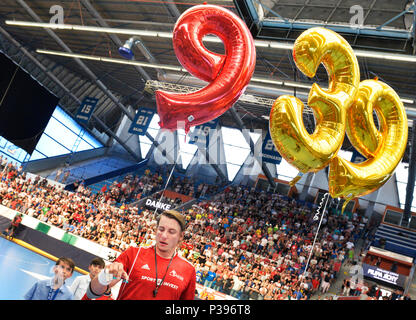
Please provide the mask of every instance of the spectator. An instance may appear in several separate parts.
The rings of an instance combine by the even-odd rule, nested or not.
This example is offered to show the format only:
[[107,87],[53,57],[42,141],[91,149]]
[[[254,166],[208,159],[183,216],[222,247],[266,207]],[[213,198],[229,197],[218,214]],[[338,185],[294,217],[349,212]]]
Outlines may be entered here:
[[350,294],[351,289],[350,286],[350,280],[351,279],[347,278],[343,280],[342,289],[341,287],[342,291],[342,295],[347,296],[351,295]]
[[81,300],[86,292],[89,285],[92,279],[96,277],[100,271],[104,269],[105,263],[102,258],[97,257],[93,259],[90,263],[88,268],[89,272],[87,275],[82,275],[75,278],[70,288],[74,296],[73,300]]
[[8,238],[13,239],[21,223],[23,216],[23,214],[21,214],[17,213],[11,222],[10,226],[2,233]]
[[75,264],[72,259],[64,257],[58,259],[54,268],[55,275],[52,279],[41,280],[35,283],[24,296],[24,300],[73,300],[73,294],[70,288],[65,285],[65,280],[71,277],[75,267]]

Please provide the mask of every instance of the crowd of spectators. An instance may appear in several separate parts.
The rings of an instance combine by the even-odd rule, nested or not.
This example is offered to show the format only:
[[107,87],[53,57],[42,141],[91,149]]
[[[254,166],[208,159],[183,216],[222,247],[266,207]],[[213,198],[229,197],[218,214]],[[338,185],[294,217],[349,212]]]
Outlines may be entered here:
[[364,230],[362,228],[366,221],[361,221],[361,217],[355,215],[350,219],[344,215],[330,215],[324,217],[317,241],[307,271],[304,272],[318,223],[313,220],[314,212],[312,208],[299,204],[294,200],[281,195],[271,194],[238,186],[229,187],[210,202],[201,203],[186,213],[189,224],[188,230],[190,242],[184,244],[183,249],[187,256],[196,265],[199,283],[240,299],[267,299],[274,300],[297,299],[308,299],[317,292],[326,293],[337,277],[342,263],[351,260],[354,253],[354,245]]
[[114,181],[110,184],[106,184],[99,190],[100,195],[104,196],[106,201],[110,200],[113,205],[130,203],[152,194],[163,188],[164,184],[164,176],[158,172],[153,173],[148,169],[146,169],[143,175],[135,174],[128,174],[121,178]]
[[[318,291],[325,293],[338,276],[341,264],[350,260],[354,252],[354,244],[363,232],[362,226],[367,222],[355,215],[350,219],[344,215],[325,214],[317,241],[306,273],[305,269],[318,223],[313,220],[314,209],[283,196],[240,186],[229,186],[210,201],[203,201],[184,212],[188,225],[180,252],[196,266],[198,283],[240,299],[263,299],[267,300],[308,299]],[[26,179],[25,173],[12,166],[6,166],[0,176],[0,200],[1,204],[50,224],[118,251],[123,251],[129,247],[144,244],[155,225],[151,210],[141,210],[123,203],[120,207],[114,206],[114,199],[106,192],[93,193],[81,183],[73,193],[49,184],[45,178]],[[158,185],[159,177],[149,173],[147,181],[154,186]],[[136,181],[135,186],[140,185],[141,179],[134,179],[128,181]],[[123,184],[116,187],[123,189]]]
[[[187,196],[193,198],[208,197],[214,194],[218,191],[219,187],[220,186],[201,182],[197,183],[192,177],[183,177],[172,175],[170,182],[167,187],[167,190],[171,190],[178,194]],[[149,197],[152,201],[159,202],[159,201],[173,209],[178,207],[183,204],[185,200],[181,197],[171,193],[163,193],[163,198],[162,195],[163,190],[161,190],[156,192],[152,192]],[[145,202],[142,206],[142,209],[146,207]]]
[[[107,202],[109,199],[113,205],[127,204],[151,195],[156,199],[158,194],[157,192],[163,189],[167,179],[166,172],[152,172],[148,169],[146,169],[143,175],[137,174],[128,174],[110,183],[103,186],[99,192],[100,194],[105,196]],[[205,183],[195,183],[195,179],[188,177],[177,177],[173,176],[168,186],[168,189],[187,196],[198,198],[202,196],[208,196],[214,194],[218,189],[219,186]],[[179,198],[173,199],[167,199],[165,200],[173,206],[178,206],[182,203]],[[83,183],[77,180],[74,184],[75,190]],[[88,190],[91,188],[85,188]]]

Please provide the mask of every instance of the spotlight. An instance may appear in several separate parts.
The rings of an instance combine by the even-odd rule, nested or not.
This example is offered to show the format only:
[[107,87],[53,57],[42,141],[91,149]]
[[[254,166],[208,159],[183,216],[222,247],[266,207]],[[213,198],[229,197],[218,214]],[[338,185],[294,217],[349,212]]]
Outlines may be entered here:
[[129,60],[131,60],[134,58],[134,54],[132,49],[134,44],[135,44],[136,39],[133,37],[129,38],[122,47],[119,47],[118,51],[121,56]]

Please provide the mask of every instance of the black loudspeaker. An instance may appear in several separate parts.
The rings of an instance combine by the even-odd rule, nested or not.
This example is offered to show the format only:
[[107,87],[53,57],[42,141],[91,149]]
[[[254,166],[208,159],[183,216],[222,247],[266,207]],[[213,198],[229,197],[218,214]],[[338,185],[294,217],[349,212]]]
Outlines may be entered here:
[[1,68],[0,77],[0,135],[17,146],[32,154],[58,103],[59,99],[18,66],[4,54],[0,53],[0,64]]

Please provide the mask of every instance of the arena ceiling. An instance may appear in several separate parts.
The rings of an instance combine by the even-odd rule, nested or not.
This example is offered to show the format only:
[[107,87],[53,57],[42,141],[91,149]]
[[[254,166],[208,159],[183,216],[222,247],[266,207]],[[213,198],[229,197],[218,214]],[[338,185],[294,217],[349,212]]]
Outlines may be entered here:
[[[146,1],[136,0],[124,1],[102,0],[2,0],[0,4],[0,49],[27,70],[61,99],[62,108],[74,115],[83,96],[93,96],[100,99],[89,126],[90,131],[94,128],[101,132],[115,131],[124,112],[131,106],[134,110],[142,106],[156,108],[153,92],[159,83],[172,83],[182,90],[201,84],[187,73],[168,70],[166,66],[181,67],[173,51],[172,38],[154,35],[158,33],[171,33],[180,14],[190,7],[201,3],[193,0],[177,1],[152,0]],[[306,103],[309,87],[315,82],[327,87],[328,78],[325,70],[322,66],[314,78],[307,78],[295,67],[290,46],[302,31],[313,26],[323,26],[333,29],[343,35],[357,52],[364,52],[358,57],[362,80],[376,77],[393,87],[405,103],[409,119],[416,118],[416,65],[414,28],[413,1],[401,0],[213,0],[206,3],[222,6],[232,11],[244,19],[256,41],[289,44],[275,47],[256,45],[257,59],[254,78],[246,92],[246,99],[240,99],[234,107],[245,127],[266,129],[272,101],[281,94],[291,94],[297,96]],[[18,26],[6,24],[7,20],[49,23],[56,12],[50,9],[57,5],[63,8],[64,24],[84,26],[139,30],[141,43],[134,48],[135,60],[153,64],[153,67],[122,64],[79,58],[78,59],[38,53],[39,49],[78,54],[90,57],[108,57],[121,60],[118,49],[131,35]],[[227,112],[219,120],[224,125],[236,127],[235,114]],[[305,124],[310,132],[314,129],[314,119],[311,113],[305,112],[304,118]],[[205,45],[214,52],[223,52],[223,44],[210,42]],[[353,25],[360,12],[361,7],[363,15],[360,26]],[[397,60],[386,59],[386,55],[395,56]],[[350,149],[347,138],[343,149]]]

